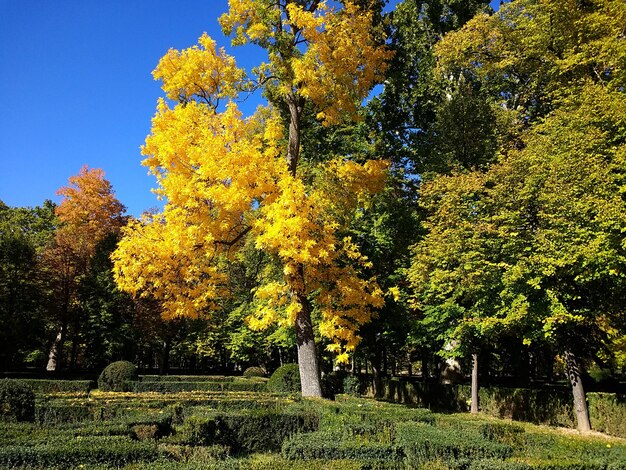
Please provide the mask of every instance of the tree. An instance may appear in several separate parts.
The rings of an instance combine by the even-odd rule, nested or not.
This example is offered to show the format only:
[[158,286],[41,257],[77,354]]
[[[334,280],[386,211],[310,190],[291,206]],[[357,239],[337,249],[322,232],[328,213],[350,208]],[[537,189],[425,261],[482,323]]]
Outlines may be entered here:
[[[449,79],[436,75],[436,59],[433,47],[449,32],[459,29],[478,12],[485,9],[490,2],[483,0],[460,1],[456,0],[403,0],[389,16],[390,28],[390,47],[394,52],[383,90],[369,105],[368,125],[374,130],[377,152],[414,174],[422,174],[426,171],[448,171],[451,163],[447,158],[442,158],[442,153],[449,153],[449,149],[440,149],[441,144],[451,146],[456,144],[455,139],[441,138],[441,132],[459,132],[454,127],[438,125],[439,117],[448,103],[447,95],[450,87]],[[477,97],[464,101],[462,97],[454,102],[469,108],[475,105]],[[471,128],[473,142],[480,142],[480,127]],[[464,116],[474,120],[477,114],[470,111]],[[489,125],[492,121],[482,120],[481,126]]]
[[53,245],[46,250],[45,256],[52,288],[55,292],[55,303],[54,307],[58,325],[56,337],[51,347],[47,366],[47,370],[58,370],[63,357],[63,349],[69,321],[74,318],[74,333],[73,358],[75,358],[78,338],[78,317],[75,313],[79,307],[78,298],[78,289],[81,281],[88,271],[89,265],[99,243],[107,236],[119,229],[125,221],[122,215],[125,210],[124,206],[115,198],[110,182],[104,178],[104,172],[99,169],[90,169],[84,165],[79,174],[69,178],[70,185],[59,189],[57,193],[64,198],[54,211],[61,225],[56,231]]
[[42,253],[52,239],[56,224],[54,213],[54,203],[46,200],[42,206],[33,208],[11,208],[0,202],[0,317],[3,327],[0,337],[0,367],[6,369],[19,366],[26,362],[37,362],[45,343],[46,307],[49,299],[42,271]]
[[[380,32],[372,26],[372,13],[349,2],[338,8],[319,1],[246,1],[230,2],[230,10],[219,19],[225,32],[234,35],[233,44],[255,43],[268,51],[268,61],[255,70],[257,80],[247,80],[232,58],[216,48],[214,40],[203,34],[197,46],[182,51],[170,50],[155,69],[154,78],[161,79],[167,98],[179,102],[173,107],[160,99],[151,134],[142,152],[148,157],[144,162],[159,181],[159,194],[168,200],[162,213],[130,226],[114,255],[118,285],[129,292],[153,296],[163,303],[165,316],[193,316],[218,307],[218,299],[227,296],[227,265],[248,239],[278,262],[279,271],[256,290],[258,306],[248,323],[255,328],[265,328],[274,323],[295,326],[303,396],[322,396],[311,312],[311,301],[321,310],[320,332],[332,340],[331,348],[343,362],[358,343],[357,326],[370,320],[373,308],[382,306],[382,294],[375,280],[367,276],[368,262],[351,239],[341,234],[351,213],[366,204],[369,194],[382,188],[387,164],[378,160],[357,164],[355,155],[317,164],[301,160],[303,114],[307,105],[315,109],[317,118],[327,127],[355,118],[361,101],[377,81],[381,80],[390,54],[380,43]],[[245,121],[233,100],[239,92],[263,86],[272,107],[260,109],[254,117]]]
[[590,430],[582,378],[583,361],[593,360],[612,347],[612,335],[624,327],[624,301],[626,257],[621,234],[626,229],[624,189],[624,159],[626,155],[626,98],[622,91],[612,91],[600,85],[588,84],[581,93],[566,100],[541,123],[532,127],[523,138],[523,149],[511,152],[485,173],[476,172],[437,179],[423,189],[434,209],[428,236],[417,245],[412,274],[422,311],[451,327],[454,334],[477,331],[487,338],[496,330],[516,332],[527,343],[549,343],[564,355],[572,389],[579,430]]
[[[565,2],[520,0],[502,6],[497,15],[479,15],[437,44],[438,70],[444,76],[469,78],[480,83],[482,90],[509,112],[510,134],[501,151],[501,164],[494,166],[477,186],[461,190],[461,197],[477,199],[464,218],[490,228],[500,246],[490,254],[502,271],[501,305],[488,316],[506,322],[513,320],[526,324],[526,341],[549,340],[566,356],[580,430],[588,430],[589,424],[581,379],[580,358],[597,357],[595,349],[606,343],[607,323],[620,322],[620,295],[612,295],[622,289],[619,273],[622,256],[614,231],[622,222],[612,208],[621,207],[620,188],[623,129],[619,112],[623,102],[625,44],[622,38],[626,4],[616,1]],[[457,244],[450,252],[453,257],[472,252],[471,247]],[[598,213],[611,213],[611,222],[599,222]],[[589,334],[580,336],[580,328],[586,328]]]

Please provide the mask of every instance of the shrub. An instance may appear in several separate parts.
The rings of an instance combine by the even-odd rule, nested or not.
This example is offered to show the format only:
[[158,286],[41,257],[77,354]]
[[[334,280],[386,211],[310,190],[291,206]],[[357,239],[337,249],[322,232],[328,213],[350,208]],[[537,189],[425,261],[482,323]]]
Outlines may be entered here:
[[186,419],[178,435],[178,439],[181,443],[193,445],[205,445],[218,444],[227,446],[235,452],[265,452],[280,449],[284,440],[293,434],[317,430],[319,423],[319,416],[314,413],[303,411],[290,412],[281,410],[263,410],[257,409],[240,412],[213,412],[202,415],[192,415]]
[[192,382],[174,381],[152,382],[128,382],[126,386],[127,390],[137,393],[150,392],[171,393],[200,391],[213,391],[217,392],[226,391],[249,392],[262,392],[266,391],[266,382],[258,382],[244,379],[236,382],[212,382],[206,381]]
[[31,387],[19,380],[11,379],[0,379],[0,420],[13,421],[33,421],[35,416],[35,395]]
[[520,443],[522,434],[525,432],[523,427],[514,424],[506,423],[483,423],[477,428],[481,436],[489,440],[512,445]]
[[330,459],[370,460],[376,461],[380,460],[395,461],[401,460],[403,455],[401,449],[393,445],[384,443],[343,438],[335,432],[321,431],[305,434],[297,434],[285,441],[282,447],[282,456],[290,460]]
[[396,443],[402,447],[407,458],[408,466],[417,467],[423,462],[435,459],[441,459],[445,461],[454,461],[462,459],[470,459],[470,460],[491,458],[504,459],[510,455],[512,451],[510,446],[486,440],[482,436],[468,432],[461,432],[454,429],[441,429],[428,425],[407,422],[409,423],[398,423]]
[[98,380],[98,388],[102,391],[128,391],[128,382],[138,381],[138,373],[135,365],[127,361],[118,361],[110,364],[103,370]]
[[34,392],[38,394],[45,394],[67,392],[81,393],[87,395],[92,388],[95,388],[95,382],[91,380],[68,380],[34,379],[20,379],[25,383],[31,386]]
[[248,367],[243,373],[244,378],[261,377],[265,377],[265,373],[263,369],[259,367]]
[[37,405],[35,412],[35,418],[37,423],[44,425],[56,425],[64,423],[74,423],[89,420],[93,420],[93,411],[91,406],[84,404],[76,404],[64,402],[59,403],[55,402],[45,402]]
[[353,396],[360,396],[361,392],[361,384],[359,378],[352,375],[344,377],[343,384],[343,390],[345,394]]
[[156,445],[153,441],[138,442],[115,436],[98,436],[98,437],[66,439],[62,442],[39,443],[31,445],[17,446],[7,446],[0,448],[0,466],[5,468],[32,467],[76,468],[80,464],[105,465],[109,468],[113,466],[122,466],[132,462],[143,461],[149,462],[158,458],[159,454]]
[[273,392],[292,393],[296,393],[301,391],[300,373],[298,364],[286,364],[276,369],[268,381],[267,386],[268,391]]
[[141,375],[138,379],[142,382],[231,382],[236,378],[231,376],[213,376],[191,375],[165,375],[161,376],[157,375]]

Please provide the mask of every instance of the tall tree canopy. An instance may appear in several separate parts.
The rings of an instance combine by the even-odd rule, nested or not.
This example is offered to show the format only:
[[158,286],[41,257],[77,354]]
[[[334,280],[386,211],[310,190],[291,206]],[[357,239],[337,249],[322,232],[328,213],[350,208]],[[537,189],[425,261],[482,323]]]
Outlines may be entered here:
[[[382,79],[390,54],[380,42],[381,32],[373,26],[372,13],[348,1],[340,5],[318,1],[243,1],[229,1],[230,10],[219,19],[225,32],[234,36],[233,44],[255,43],[268,51],[268,62],[260,64],[251,80],[209,36],[202,35],[197,46],[182,51],[170,50],[157,67],[153,76],[163,81],[163,90],[174,105],[160,99],[152,130],[143,149],[144,163],[159,180],[158,194],[167,200],[163,212],[130,225],[114,256],[118,285],[130,292],[150,295],[162,302],[166,316],[196,316],[217,307],[216,299],[227,296],[227,266],[249,238],[276,261],[281,269],[256,289],[257,308],[248,319],[251,326],[262,329],[276,322],[296,327],[303,395],[321,395],[311,313],[313,301],[321,313],[320,332],[332,340],[331,348],[343,362],[358,342],[357,328],[371,318],[374,309],[383,305],[382,293],[375,280],[367,272],[370,265],[353,240],[343,232],[355,210],[366,207],[369,195],[382,189],[388,164],[383,161],[358,162],[358,155],[339,157],[317,164],[300,160],[304,108],[311,107],[324,126],[332,126],[356,118],[360,103],[375,83]],[[260,110],[252,117],[244,120],[234,101],[238,94],[263,86],[271,106]]]
[[47,369],[52,370],[58,369],[62,359],[63,344],[65,340],[67,327],[71,317],[75,320],[74,327],[78,329],[78,289],[81,281],[88,271],[89,265],[99,243],[106,237],[119,230],[125,222],[123,215],[125,208],[116,198],[110,182],[104,178],[104,172],[100,169],[90,169],[85,165],[78,174],[69,178],[69,185],[61,188],[56,192],[64,198],[55,210],[60,225],[56,231],[53,244],[46,250],[45,257],[48,268],[55,274],[50,276],[51,287],[55,292],[55,307],[58,324],[58,331],[51,348]]
[[609,345],[608,338],[611,328],[619,328],[623,321],[624,257],[624,190],[624,68],[626,52],[623,30],[626,6],[623,2],[569,2],[520,0],[503,6],[496,16],[479,15],[437,45],[440,72],[444,77],[467,76],[477,81],[490,97],[516,118],[511,121],[520,133],[502,148],[498,163],[483,171],[461,172],[434,179],[423,187],[424,202],[431,211],[428,236],[416,246],[411,275],[419,306],[448,337],[457,337],[466,343],[488,339],[496,331],[516,330],[526,342],[549,341],[566,356],[580,429],[589,429],[578,359],[597,357],[598,350]]

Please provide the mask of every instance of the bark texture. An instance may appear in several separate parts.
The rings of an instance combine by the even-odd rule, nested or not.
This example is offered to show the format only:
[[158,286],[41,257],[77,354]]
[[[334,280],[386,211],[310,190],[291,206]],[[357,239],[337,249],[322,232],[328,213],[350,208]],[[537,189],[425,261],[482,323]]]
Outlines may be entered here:
[[302,308],[296,318],[296,336],[299,368],[301,381],[301,386],[302,396],[307,397],[322,397],[319,367],[313,329],[308,302],[304,302]]
[[472,369],[471,386],[471,407],[470,411],[474,414],[479,412],[479,379],[478,358],[478,353],[472,353],[472,361],[473,365]]
[[575,354],[570,351],[565,351],[566,372],[572,388],[574,404],[574,410],[576,415],[578,431],[587,432],[591,430],[591,427],[585,393],[581,377],[580,367],[578,359]]

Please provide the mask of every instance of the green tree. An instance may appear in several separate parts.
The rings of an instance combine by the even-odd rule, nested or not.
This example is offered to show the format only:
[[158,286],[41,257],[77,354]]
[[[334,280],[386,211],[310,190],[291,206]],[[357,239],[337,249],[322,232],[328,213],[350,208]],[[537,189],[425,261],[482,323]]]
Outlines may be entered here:
[[42,206],[33,208],[11,208],[0,202],[0,320],[3,326],[0,336],[0,368],[19,367],[29,358],[35,360],[40,356],[45,345],[45,340],[48,297],[41,260],[42,251],[51,242],[56,225],[56,218],[54,214],[54,203],[46,200]]
[[430,205],[429,235],[417,245],[411,276],[420,309],[444,327],[443,333],[456,338],[467,332],[476,337],[490,338],[495,330],[517,332],[527,343],[546,342],[565,355],[580,430],[590,429],[581,378],[582,361],[595,359],[600,351],[611,347],[610,330],[624,328],[625,253],[621,234],[626,228],[624,189],[626,146],[626,97],[622,91],[611,91],[600,85],[588,84],[581,93],[566,100],[541,123],[532,127],[523,138],[524,148],[510,153],[485,173],[471,173],[436,179],[424,188],[424,194]]

